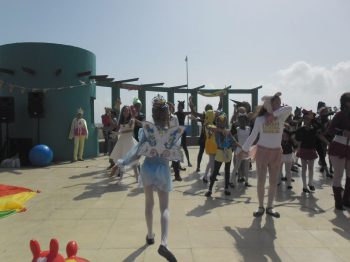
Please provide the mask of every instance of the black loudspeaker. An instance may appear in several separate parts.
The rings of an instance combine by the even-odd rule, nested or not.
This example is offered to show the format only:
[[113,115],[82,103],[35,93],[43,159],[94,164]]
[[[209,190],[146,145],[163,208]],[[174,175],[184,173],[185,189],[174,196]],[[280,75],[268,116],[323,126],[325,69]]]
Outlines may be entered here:
[[14,122],[15,115],[14,102],[14,97],[0,97],[0,123],[10,123]]
[[33,118],[43,118],[44,116],[44,104],[43,106],[44,100],[44,94],[41,92],[32,92],[28,93],[28,112],[30,117]]

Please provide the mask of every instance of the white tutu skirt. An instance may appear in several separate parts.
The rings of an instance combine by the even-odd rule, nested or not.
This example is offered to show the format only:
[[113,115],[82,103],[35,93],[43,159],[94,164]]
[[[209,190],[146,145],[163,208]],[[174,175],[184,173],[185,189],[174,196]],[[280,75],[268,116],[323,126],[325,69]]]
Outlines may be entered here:
[[158,191],[158,190],[166,192],[172,191],[172,184],[170,170],[169,165],[169,161],[165,159],[156,157],[150,158],[146,157],[144,162],[141,166],[140,174],[142,180],[143,186],[153,186],[154,189]]
[[[119,136],[118,141],[114,147],[113,150],[110,155],[110,159],[112,159],[115,163],[120,159],[124,158],[129,151],[133,148],[133,146],[137,144],[137,141],[133,138],[132,134],[134,133],[130,132],[127,132],[129,133],[123,133]],[[132,166],[138,163],[138,161],[136,161],[132,163],[131,162],[129,166]]]

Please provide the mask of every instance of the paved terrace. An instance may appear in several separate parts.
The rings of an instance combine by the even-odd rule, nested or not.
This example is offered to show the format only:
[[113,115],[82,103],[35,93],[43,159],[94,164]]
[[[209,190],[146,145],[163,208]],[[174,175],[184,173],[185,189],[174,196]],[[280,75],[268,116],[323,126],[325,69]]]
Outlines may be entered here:
[[[301,179],[298,174],[294,174],[295,180],[292,191],[287,191],[285,184],[279,187],[276,205],[282,217],[278,219],[273,219],[265,215],[260,219],[254,219],[252,215],[257,206],[255,171],[251,172],[251,183],[253,187],[246,189],[241,183],[229,198],[223,195],[223,176],[220,176],[211,199],[205,198],[206,185],[199,179],[202,172],[198,175],[193,167],[182,173],[184,181],[174,183],[174,190],[171,194],[170,207],[171,215],[169,239],[170,248],[181,262],[234,261],[350,261],[350,211],[335,212],[330,180],[315,170],[316,192],[310,195],[302,195]],[[79,247],[78,255],[89,259],[94,262],[133,261],[164,261],[157,253],[160,237],[160,220],[157,200],[154,213],[154,225],[156,237],[155,245],[147,247],[145,243],[146,229],[144,218],[144,196],[141,189],[137,188],[132,172],[126,173],[122,182],[106,176],[107,157],[101,157],[83,162],[60,164],[44,168],[28,169],[1,169],[0,178],[1,183],[43,190],[27,203],[27,212],[17,214],[0,220],[0,261],[13,262],[31,261],[32,256],[29,247],[29,241],[33,238],[37,239],[44,250],[48,249],[50,239],[54,237],[59,239],[61,253],[65,255],[65,246],[69,240],[77,240]],[[197,147],[189,147],[192,163],[196,163]],[[204,155],[202,171],[207,160]]]

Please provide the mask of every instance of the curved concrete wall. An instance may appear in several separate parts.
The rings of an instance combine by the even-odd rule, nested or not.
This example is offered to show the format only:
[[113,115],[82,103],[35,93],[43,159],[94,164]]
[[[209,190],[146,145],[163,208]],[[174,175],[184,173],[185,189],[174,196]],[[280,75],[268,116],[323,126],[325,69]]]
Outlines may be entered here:
[[[79,48],[65,45],[46,43],[14,43],[0,46],[0,68],[7,68],[15,71],[14,75],[4,73],[0,73],[0,79],[8,83],[26,87],[40,91],[49,88],[44,94],[44,104],[45,116],[40,119],[40,143],[46,144],[51,147],[54,153],[54,161],[71,160],[73,152],[73,141],[68,139],[71,122],[75,116],[78,108],[83,108],[89,131],[89,138],[85,144],[84,157],[94,157],[98,155],[98,147],[97,130],[94,124],[94,114],[93,101],[96,96],[96,88],[94,84],[89,84],[85,86],[65,89],[61,90],[57,90],[58,87],[67,86],[75,86],[80,84],[79,80],[87,80],[88,76],[78,78],[77,74],[81,72],[90,71],[95,74],[96,60],[95,56],[92,52]],[[15,99],[15,122],[9,124],[9,134],[10,138],[31,138],[34,145],[38,143],[37,138],[37,119],[30,118],[27,110],[28,100],[28,94],[31,90],[22,91],[15,87],[11,93],[6,85],[0,89],[0,96],[13,96]],[[22,71],[22,67],[27,67],[35,70],[36,74],[32,75]],[[54,74],[58,68],[62,69],[62,73],[58,75]],[[3,126],[3,135],[5,129]]]

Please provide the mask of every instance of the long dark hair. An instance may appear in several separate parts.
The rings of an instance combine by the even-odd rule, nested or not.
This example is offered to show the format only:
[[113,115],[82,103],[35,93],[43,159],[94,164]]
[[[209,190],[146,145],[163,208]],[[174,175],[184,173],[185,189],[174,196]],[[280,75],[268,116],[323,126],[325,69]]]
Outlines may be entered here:
[[152,117],[155,125],[161,128],[165,128],[169,127],[169,118],[170,118],[168,106],[163,106],[165,107],[153,107],[152,110]]
[[261,105],[257,107],[255,112],[254,115],[253,119],[254,118],[265,115],[267,112],[267,110]]
[[152,99],[152,117],[155,125],[159,127],[160,128],[168,128],[169,126],[169,118],[170,120],[169,108],[168,104],[164,98],[164,97],[159,94],[157,96]]
[[[131,112],[130,110],[131,110],[129,106],[126,106],[122,107],[119,118],[118,124],[121,125],[129,123],[129,122],[131,119]],[[129,109],[129,111],[130,113],[128,117],[126,119],[124,116],[124,112],[128,107]]]
[[350,92],[347,92],[343,94],[342,95],[340,99],[340,110],[343,111],[349,110],[346,105],[346,103],[350,101]]

